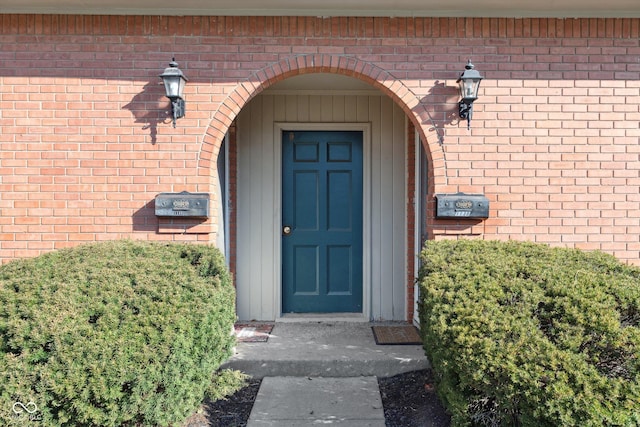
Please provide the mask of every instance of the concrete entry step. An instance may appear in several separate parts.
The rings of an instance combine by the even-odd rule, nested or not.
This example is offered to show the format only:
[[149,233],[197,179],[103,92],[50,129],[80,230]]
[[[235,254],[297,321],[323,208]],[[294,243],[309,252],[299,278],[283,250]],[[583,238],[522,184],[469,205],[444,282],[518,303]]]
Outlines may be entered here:
[[267,377],[263,380],[246,427],[293,427],[314,426],[328,424],[348,427],[385,427],[385,421],[383,408],[376,377],[339,378],[286,377]]
[[221,367],[240,370],[256,378],[283,376],[316,377],[347,377],[370,376],[385,377],[430,367],[421,345],[377,345],[371,329],[372,323],[334,322],[323,322],[309,323],[276,323],[267,342],[249,343],[238,343],[235,355]]

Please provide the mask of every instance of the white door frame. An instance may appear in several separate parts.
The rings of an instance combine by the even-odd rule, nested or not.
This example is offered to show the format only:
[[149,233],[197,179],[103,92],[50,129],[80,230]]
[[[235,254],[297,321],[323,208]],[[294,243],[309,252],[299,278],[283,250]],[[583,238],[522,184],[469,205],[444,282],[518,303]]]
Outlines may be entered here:
[[[282,309],[282,257],[281,239],[282,217],[282,131],[361,131],[363,135],[363,256],[362,264],[363,272],[363,313],[353,318],[349,316],[349,320],[358,320],[369,321],[371,314],[371,277],[370,273],[371,253],[371,164],[371,123],[317,123],[274,122],[274,169],[278,172],[274,174],[274,219],[275,223],[273,240],[274,244],[273,252],[274,266],[272,273],[274,278],[275,288],[273,305],[276,311],[276,320],[284,320]],[[329,314],[332,320],[344,317],[344,313],[336,313],[335,315]],[[328,315],[321,316],[326,319]]]

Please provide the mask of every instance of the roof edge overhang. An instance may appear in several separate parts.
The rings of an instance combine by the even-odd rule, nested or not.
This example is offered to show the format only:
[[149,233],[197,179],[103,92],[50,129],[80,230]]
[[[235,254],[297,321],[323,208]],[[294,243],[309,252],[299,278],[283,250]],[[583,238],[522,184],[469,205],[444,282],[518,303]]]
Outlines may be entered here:
[[55,7],[28,7],[28,1],[21,0],[26,4],[13,6],[3,7],[0,14],[81,15],[134,15],[157,16],[305,16],[326,18],[333,17],[381,17],[442,18],[446,17],[453,18],[461,17],[476,18],[556,18],[560,19],[585,18],[640,18],[640,8],[627,10],[609,8],[597,9],[516,9],[502,8],[474,10],[446,9],[429,10],[343,9],[338,10],[322,9],[231,9],[209,8],[117,8],[100,6],[82,7],[66,7],[62,5]]

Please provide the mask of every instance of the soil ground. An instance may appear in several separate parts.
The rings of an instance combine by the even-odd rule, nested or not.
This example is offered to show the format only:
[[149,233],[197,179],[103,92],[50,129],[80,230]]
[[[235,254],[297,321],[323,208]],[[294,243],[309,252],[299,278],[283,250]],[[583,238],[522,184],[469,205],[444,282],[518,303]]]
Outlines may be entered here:
[[383,403],[386,427],[448,427],[450,423],[450,418],[436,395],[433,378],[431,370],[421,370],[386,378],[379,378],[378,382]]
[[[450,419],[435,393],[432,374],[430,370],[421,370],[398,375],[393,377],[383,378],[378,379],[385,415],[385,422],[387,427],[449,427]],[[225,400],[220,400],[213,402],[205,402],[199,411],[187,420],[182,427],[245,427],[260,386],[260,380],[250,380],[248,385]]]

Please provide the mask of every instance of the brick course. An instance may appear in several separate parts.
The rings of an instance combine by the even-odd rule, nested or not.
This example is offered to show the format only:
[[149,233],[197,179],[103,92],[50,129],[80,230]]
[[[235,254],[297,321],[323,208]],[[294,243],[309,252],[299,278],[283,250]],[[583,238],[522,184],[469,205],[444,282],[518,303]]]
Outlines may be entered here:
[[[392,97],[405,111],[429,152],[429,194],[461,191],[486,194],[492,202],[490,218],[484,222],[435,220],[433,199],[428,202],[430,215],[426,219],[430,238],[474,238],[531,240],[556,245],[605,250],[629,263],[640,263],[640,19],[386,18],[82,16],[62,15],[0,15],[0,258],[3,262],[89,241],[124,238],[158,240],[212,241],[218,226],[213,222],[158,220],[153,213],[153,199],[158,192],[212,192],[219,146],[241,108],[264,88],[287,77],[310,72],[334,72],[362,79]],[[158,76],[173,55],[190,80],[187,86],[187,114],[174,130],[168,121],[168,103]],[[469,57],[484,76],[470,132],[457,120],[457,77]]]

